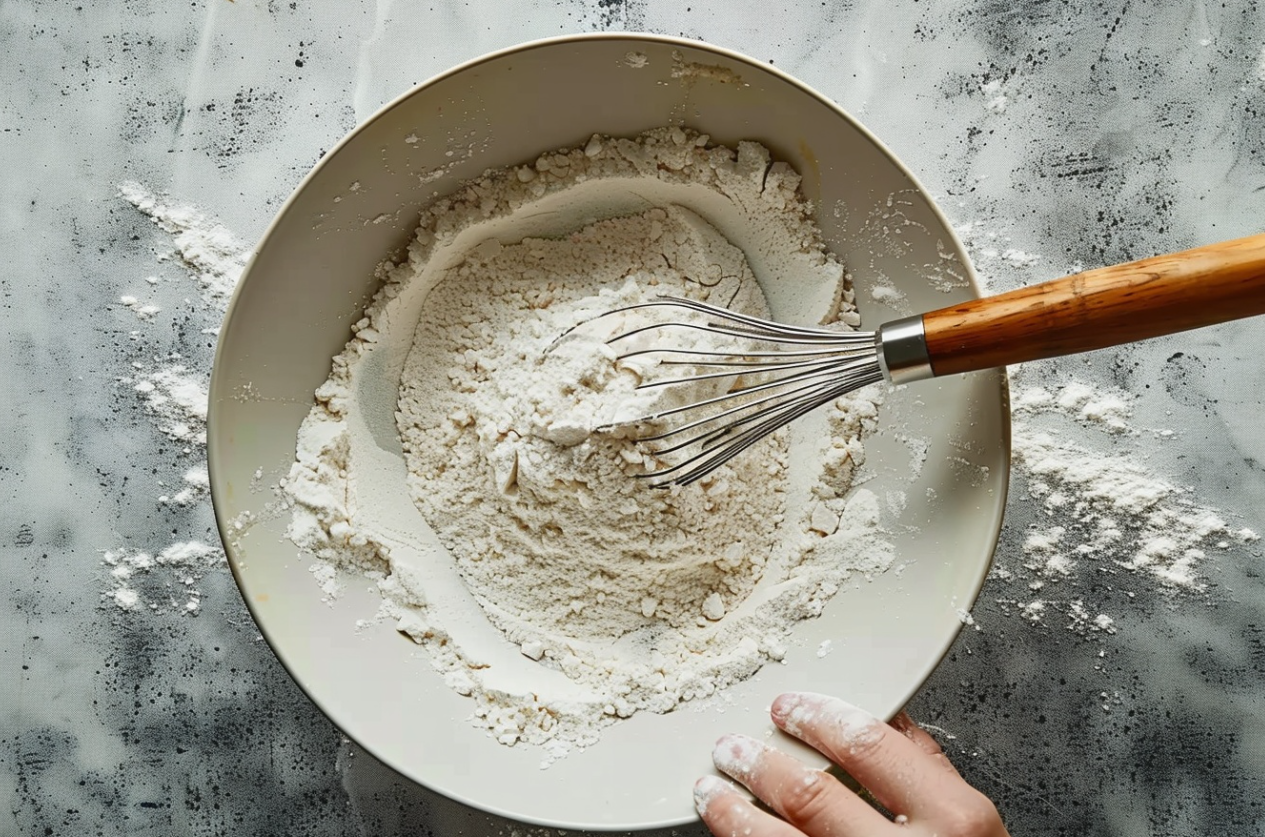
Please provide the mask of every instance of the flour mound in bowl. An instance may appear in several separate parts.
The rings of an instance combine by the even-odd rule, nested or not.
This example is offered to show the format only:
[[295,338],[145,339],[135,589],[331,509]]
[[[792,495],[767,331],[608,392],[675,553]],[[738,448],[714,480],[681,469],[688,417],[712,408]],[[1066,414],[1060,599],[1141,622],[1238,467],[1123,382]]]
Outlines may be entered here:
[[[413,498],[450,553],[487,616],[516,643],[538,643],[550,657],[567,652],[566,639],[591,645],[613,642],[635,631],[703,629],[748,598],[779,544],[778,529],[785,516],[786,438],[770,439],[694,489],[664,491],[634,477],[647,468],[634,442],[595,429],[654,408],[636,395],[637,371],[618,364],[602,337],[586,339],[582,328],[551,349],[559,334],[604,311],[666,294],[721,299],[739,312],[768,315],[766,302],[741,252],[690,210],[672,206],[596,223],[561,239],[534,239],[476,250],[437,284],[427,300],[403,374],[398,419]],[[695,278],[714,267],[721,277],[704,289]]]
[[375,579],[383,596],[381,614],[424,649],[448,686],[472,699],[472,721],[502,743],[544,745],[542,764],[597,741],[602,727],[641,711],[663,713],[715,695],[794,651],[793,627],[820,611],[851,575],[882,572],[893,556],[880,531],[877,498],[851,482],[865,455],[860,438],[874,427],[880,393],[875,388],[852,394],[770,437],[692,486],[657,490],[634,476],[658,466],[617,423],[659,409],[672,392],[635,390],[645,369],[619,360],[605,340],[619,319],[592,321],[598,314],[665,294],[704,300],[756,315],[849,327],[859,323],[842,266],[826,251],[791,168],[752,142],[728,149],[689,131],[670,127],[632,139],[593,138],[581,148],[543,155],[532,164],[496,170],[427,208],[406,259],[382,269],[383,287],[366,311],[299,433],[296,462],[283,485],[292,507],[290,537],[315,556],[317,568],[335,567]]

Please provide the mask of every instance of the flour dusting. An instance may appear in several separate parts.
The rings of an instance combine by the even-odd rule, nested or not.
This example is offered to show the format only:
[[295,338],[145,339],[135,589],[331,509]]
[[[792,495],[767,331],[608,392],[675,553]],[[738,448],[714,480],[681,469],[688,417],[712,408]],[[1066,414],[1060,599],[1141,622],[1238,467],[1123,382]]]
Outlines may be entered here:
[[[178,445],[184,461],[179,471],[158,481],[164,492],[155,498],[159,506],[191,510],[201,509],[209,516],[209,478],[206,462],[206,428],[209,374],[197,370],[192,360],[175,354],[155,358],[150,353],[132,364],[133,372],[118,382],[138,398],[157,432]],[[222,571],[226,561],[220,546],[192,538],[138,548],[124,547],[103,550],[102,566],[107,576],[102,600],[125,612],[175,613],[192,616],[200,612],[203,593],[198,584],[208,572]],[[194,206],[175,202],[131,181],[120,185],[118,194],[172,237],[173,250],[159,249],[157,257],[161,263],[175,257],[201,288],[206,315],[204,333],[214,333],[250,252],[232,232]],[[118,300],[147,327],[163,309],[127,293]],[[148,331],[131,332],[143,351],[150,343]],[[151,287],[161,284],[158,276],[148,276],[143,280]]]
[[127,182],[119,185],[119,194],[162,229],[172,234],[175,253],[202,287],[205,299],[221,308],[226,304],[246,264],[250,251],[234,234],[221,224],[208,218],[194,206],[173,203],[138,183]]
[[207,380],[205,375],[192,372],[178,359],[145,372],[132,379],[124,379],[143,400],[144,406],[162,433],[175,440],[191,442],[204,449],[206,441],[206,421],[208,406]]
[[151,303],[144,303],[136,297],[129,295],[124,295],[120,297],[120,302],[135,314],[140,320],[148,320],[152,318],[161,311],[160,307]]
[[180,506],[190,506],[201,500],[209,491],[209,475],[205,466],[197,466],[185,472],[178,491],[170,495],[165,494],[158,497],[158,503]]
[[1249,531],[1234,532],[1220,515],[1191,501],[1183,489],[1153,474],[1134,461],[1118,455],[1104,455],[1050,434],[1019,426],[1014,435],[1014,459],[1027,475],[1029,493],[1059,525],[1031,533],[1024,545],[1029,568],[1044,576],[1069,576],[1080,561],[1105,561],[1133,573],[1149,575],[1168,587],[1199,590],[1204,586],[1199,573],[1211,544],[1229,538],[1245,543],[1256,536]]
[[[102,564],[108,569],[108,585],[101,597],[125,611],[175,612],[194,615],[200,608],[202,592],[197,585],[206,572],[223,566],[223,553],[219,548],[199,541],[187,541],[171,544],[156,554],[122,549],[105,551]],[[167,570],[165,579],[152,578],[152,573],[161,568]]]

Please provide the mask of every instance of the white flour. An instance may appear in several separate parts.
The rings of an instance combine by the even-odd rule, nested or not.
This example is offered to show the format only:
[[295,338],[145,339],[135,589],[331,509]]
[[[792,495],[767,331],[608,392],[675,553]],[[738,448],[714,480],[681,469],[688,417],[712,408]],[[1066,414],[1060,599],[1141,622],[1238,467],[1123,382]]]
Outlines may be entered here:
[[698,295],[697,281],[684,279],[716,267],[723,278],[707,291],[745,313],[768,314],[742,253],[689,211],[672,207],[598,223],[561,240],[533,239],[474,252],[431,291],[403,374],[399,420],[413,498],[459,564],[463,576],[490,619],[514,642],[541,648],[531,656],[566,654],[559,637],[607,644],[638,630],[705,627],[748,597],[778,546],[777,525],[785,515],[785,441],[762,444],[690,491],[659,491],[632,477],[646,470],[646,457],[628,440],[594,428],[654,411],[652,404],[637,405],[633,389],[643,376],[628,365],[615,363],[605,335],[574,333],[551,351],[550,342],[580,321],[661,293]]
[[[159,484],[166,490],[155,499],[161,505],[193,509],[207,504],[209,481],[206,465],[206,432],[208,375],[177,354],[133,363],[134,374],[120,380],[120,384],[135,393],[157,432],[180,444],[188,465]],[[203,594],[197,584],[206,573],[224,567],[224,555],[219,545],[191,539],[141,548],[115,548],[104,551],[102,564],[108,578],[101,598],[126,612],[198,614]],[[205,331],[213,334],[251,250],[221,224],[194,207],[169,201],[135,182],[120,185],[120,195],[171,236],[174,249],[161,249],[155,254],[159,262],[176,261],[198,282],[208,314]],[[144,324],[151,325],[164,308],[127,293],[118,300]],[[145,346],[147,332],[132,332],[133,339]],[[160,284],[160,277],[148,276],[144,281],[150,289]]]
[[[547,352],[555,337],[589,316],[658,293],[692,296],[784,318],[857,322],[841,267],[827,255],[797,191],[798,176],[751,143],[733,152],[679,129],[664,129],[637,142],[595,137],[579,150],[542,155],[533,165],[495,172],[426,211],[406,261],[391,269],[299,434],[297,461],[283,486],[295,504],[290,536],[321,559],[375,576],[398,628],[426,648],[451,687],[474,700],[474,721],[504,744],[545,744],[544,763],[596,740],[602,726],[641,710],[664,712],[715,693],[785,655],[793,623],[815,615],[852,572],[879,573],[891,561],[890,547],[878,537],[879,500],[864,489],[850,494],[852,470],[864,455],[858,438],[876,422],[875,393],[862,392],[825,411],[802,438],[782,433],[687,489],[656,490],[632,478],[648,464],[626,439],[593,429],[646,407],[630,395],[639,370],[614,363],[601,341],[578,332]],[[368,465],[384,431],[381,413],[395,407],[391,376],[401,374],[398,423],[413,496],[470,595],[468,605],[432,594],[435,552],[422,567],[407,558],[420,544],[392,540],[400,525],[377,524]],[[494,648],[457,635],[485,619],[497,628]],[[755,276],[798,276],[798,287],[765,284],[763,299]],[[317,570],[326,593],[336,590],[327,571]]]
[[1025,541],[1023,566],[1036,575],[1030,589],[1041,590],[1045,581],[1071,577],[1081,562],[1104,564],[1136,574],[1148,574],[1170,589],[1200,591],[1203,587],[1199,571],[1210,550],[1225,550],[1232,542],[1245,543],[1258,539],[1250,529],[1233,529],[1221,515],[1192,501],[1182,488],[1148,471],[1137,458],[1094,451],[1055,432],[1031,427],[1024,418],[1036,414],[1064,415],[1114,435],[1133,432],[1124,421],[1131,414],[1128,395],[1072,380],[1054,394],[1039,386],[1016,389],[1013,462],[1026,475],[1030,497],[1039,503],[1051,525],[1034,525]]
[[[102,564],[108,568],[109,582],[103,597],[125,611],[147,610],[157,612],[197,613],[201,605],[202,592],[196,585],[207,571],[223,565],[223,553],[219,548],[199,541],[175,542],[156,554],[122,549],[106,551]],[[167,570],[169,576],[160,586],[150,585],[148,595],[136,588],[137,582],[159,569]]]
[[177,357],[171,362],[162,365],[133,379],[125,379],[142,398],[146,409],[162,432],[173,440],[193,443],[204,449],[206,442],[206,423],[208,404],[207,380],[205,375],[190,372]]
[[[171,203],[135,182],[125,182],[119,188],[121,196],[150,218],[162,229],[172,234],[177,255],[199,282],[206,300],[222,309],[230,296],[245,266],[250,251],[224,226],[208,218],[194,207]],[[158,312],[156,308],[148,317]],[[133,306],[125,300],[124,305]]]
[[185,471],[179,490],[172,494],[166,494],[159,496],[158,503],[182,506],[189,506],[201,500],[209,491],[209,475],[205,466],[198,466]]
[[148,320],[152,318],[161,311],[160,307],[151,303],[143,303],[136,297],[129,295],[120,296],[120,302],[135,313],[140,320]]

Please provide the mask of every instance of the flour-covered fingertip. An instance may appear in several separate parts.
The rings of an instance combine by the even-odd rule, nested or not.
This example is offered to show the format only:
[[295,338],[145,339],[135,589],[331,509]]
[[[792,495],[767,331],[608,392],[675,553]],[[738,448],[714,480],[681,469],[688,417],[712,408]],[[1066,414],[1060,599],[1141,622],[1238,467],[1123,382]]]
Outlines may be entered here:
[[867,711],[839,698],[812,693],[788,693],[777,698],[772,706],[771,715],[776,725],[792,735],[806,740],[814,738],[848,746],[854,746],[866,743],[881,733],[882,721]]
[[789,692],[779,695],[773,702],[770,709],[770,716],[776,725],[791,732],[796,732],[790,726],[813,718],[823,704],[834,699],[826,695],[809,692]]
[[713,749],[713,762],[718,769],[740,781],[746,779],[758,768],[767,748],[760,742],[747,736],[738,734],[728,734],[719,739]]
[[693,788],[693,797],[696,810],[700,816],[705,816],[709,806],[717,797],[733,790],[731,785],[718,777],[711,775],[705,775],[698,779]]

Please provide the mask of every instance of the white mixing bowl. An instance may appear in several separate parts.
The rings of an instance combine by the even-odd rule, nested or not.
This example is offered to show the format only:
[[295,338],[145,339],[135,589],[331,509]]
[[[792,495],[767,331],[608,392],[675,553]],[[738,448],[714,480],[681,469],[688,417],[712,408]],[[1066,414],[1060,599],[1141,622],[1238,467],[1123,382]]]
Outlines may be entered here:
[[[890,395],[882,415],[883,431],[867,441],[869,488],[886,501],[885,526],[898,555],[893,570],[871,581],[857,581],[836,595],[821,618],[800,624],[787,664],[772,664],[730,691],[729,711],[640,714],[607,730],[598,744],[542,770],[538,750],[500,745],[466,722],[473,705],[446,686],[413,644],[387,624],[356,630],[355,621],[372,616],[378,603],[366,582],[327,604],[296,548],[283,537],[287,519],[267,507],[293,458],[297,430],[376,285],[374,268],[410,240],[422,205],[487,169],[534,160],[541,152],[584,143],[594,132],[627,137],[661,125],[686,124],[725,144],[756,139],[798,169],[829,246],[850,269],[866,326],[978,296],[968,259],[943,217],[910,173],[858,123],[812,89],[755,60],[704,44],[662,37],[618,34],[568,37],[532,43],[480,58],[421,85],[382,109],[324,157],[290,198],[260,243],[222,326],[211,386],[208,447],[213,500],[234,573],[260,629],[296,682],[344,732],[400,773],[455,799],[517,820],[575,829],[642,829],[691,821],[691,783],[710,768],[710,746],[725,731],[762,735],[771,728],[765,708],[781,690],[800,689],[838,694],[885,716],[896,712],[928,676],[957,634],[987,572],[1008,490],[1009,427],[1004,374],[993,372],[914,385]],[[899,311],[876,302],[870,291],[880,282],[893,284],[906,299]],[[814,652],[825,639],[833,644],[828,657]]]

